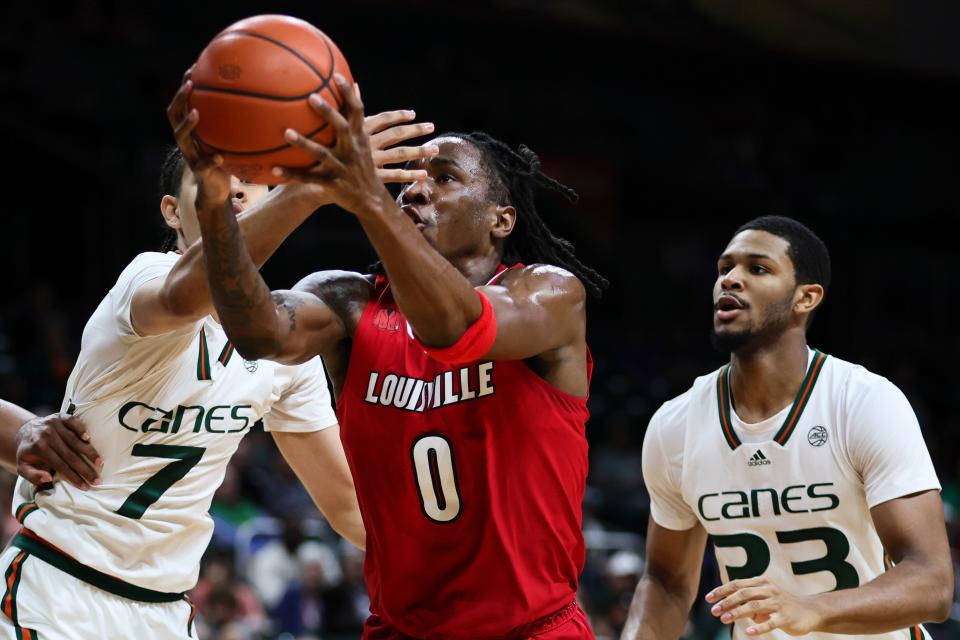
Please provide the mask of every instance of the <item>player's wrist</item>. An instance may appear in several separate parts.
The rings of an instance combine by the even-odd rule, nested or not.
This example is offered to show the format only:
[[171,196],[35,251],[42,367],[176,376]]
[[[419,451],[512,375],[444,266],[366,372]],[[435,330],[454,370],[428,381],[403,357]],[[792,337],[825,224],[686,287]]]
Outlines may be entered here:
[[810,627],[809,632],[823,632],[830,626],[831,611],[835,608],[831,606],[831,601],[835,601],[836,596],[836,592],[828,592],[804,597],[805,604],[810,616]]
[[395,201],[381,184],[381,189],[376,191],[370,192],[370,195],[362,199],[354,213],[361,219],[374,220],[383,220],[392,213],[402,214]]

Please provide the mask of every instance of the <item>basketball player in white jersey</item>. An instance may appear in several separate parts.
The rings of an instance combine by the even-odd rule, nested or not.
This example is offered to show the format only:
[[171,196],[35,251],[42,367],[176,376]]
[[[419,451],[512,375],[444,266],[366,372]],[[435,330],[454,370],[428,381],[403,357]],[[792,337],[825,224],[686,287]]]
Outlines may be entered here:
[[[290,232],[326,200],[322,190],[297,185],[267,193],[267,187],[242,184],[218,168],[216,159],[201,157],[189,137],[199,115],[186,107],[190,84],[187,79],[168,111],[184,159],[175,195],[164,195],[160,212],[179,237],[179,252],[139,254],[126,269],[85,326],[80,356],[68,382],[63,409],[83,422],[103,460],[98,483],[83,492],[64,482],[54,482],[51,490],[39,491],[21,478],[16,489],[14,514],[24,527],[0,557],[5,582],[0,607],[0,639],[58,638],[80,640],[95,638],[194,638],[193,609],[183,594],[196,583],[200,558],[211,537],[213,523],[206,511],[242,436],[261,420],[332,526],[354,544],[364,546],[363,527],[319,357],[291,367],[266,361],[246,361],[233,349],[212,313],[199,237],[196,209],[229,201],[242,220],[247,246],[261,265]],[[371,117],[366,124],[379,142],[374,155],[378,165],[432,155],[431,148],[404,147],[383,151],[384,147],[425,132],[422,125],[398,126],[414,117],[411,112],[391,112]],[[418,180],[423,172],[381,170],[383,179]]]
[[919,640],[927,635],[919,623],[946,619],[952,599],[953,580],[938,482],[916,418],[905,396],[887,379],[806,346],[806,329],[829,284],[830,264],[826,247],[810,230],[795,220],[773,216],[755,219],[738,230],[720,258],[714,293],[714,343],[731,354],[730,364],[695,381],[691,390],[661,406],[650,422],[643,446],[643,473],[651,498],[646,565],[622,636],[624,640],[677,638],[684,628],[697,591],[707,535],[711,535],[723,583],[705,597],[714,616],[731,625],[734,638],[803,636],[822,639],[854,636],[888,640]]

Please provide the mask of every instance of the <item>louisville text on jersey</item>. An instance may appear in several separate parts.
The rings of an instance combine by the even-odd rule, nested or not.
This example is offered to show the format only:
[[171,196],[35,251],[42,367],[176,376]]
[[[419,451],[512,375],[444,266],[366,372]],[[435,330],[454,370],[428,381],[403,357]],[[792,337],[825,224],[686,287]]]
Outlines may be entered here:
[[700,495],[697,503],[700,516],[706,521],[715,521],[723,519],[753,518],[779,516],[783,513],[805,513],[834,510],[840,505],[840,498],[826,489],[833,486],[833,482],[805,485],[800,484],[788,486],[781,490],[774,488],[756,488],[745,491],[734,490]]
[[421,412],[492,395],[496,392],[493,380],[494,363],[487,361],[442,372],[430,381],[392,373],[384,375],[380,372],[370,371],[366,395],[364,399],[367,403],[395,407],[399,409],[416,412]]

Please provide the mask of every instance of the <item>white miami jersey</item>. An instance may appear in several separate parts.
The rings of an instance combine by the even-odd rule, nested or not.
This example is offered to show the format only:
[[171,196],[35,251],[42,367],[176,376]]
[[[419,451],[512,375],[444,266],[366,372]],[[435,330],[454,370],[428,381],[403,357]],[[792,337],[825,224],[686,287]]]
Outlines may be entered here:
[[[729,366],[697,379],[688,392],[664,404],[653,417],[644,440],[643,473],[651,498],[651,516],[659,525],[672,530],[687,530],[699,522],[711,536],[723,582],[762,575],[790,592],[808,595],[861,586],[882,574],[889,565],[869,510],[890,499],[940,487],[915,416],[905,396],[893,384],[859,366],[811,350],[807,373],[793,404],[760,424],[744,424],[730,407]],[[919,640],[925,632],[919,627],[869,636],[873,639]],[[733,637],[745,638],[749,619],[736,622]],[[807,637],[824,639],[841,637],[818,632]],[[791,637],[778,630],[769,635],[781,638]]]
[[139,337],[130,322],[130,303],[136,288],[153,279],[166,276],[179,257],[176,253],[143,253],[130,264],[90,318],[83,333],[81,352],[68,384],[63,406],[83,422],[104,462],[100,484],[84,492],[63,481],[55,482],[52,489],[38,492],[21,478],[18,482],[13,509],[26,528],[85,565],[134,585],[155,591],[179,593],[195,586],[201,558],[214,529],[207,508],[243,435],[262,418],[267,430],[294,432],[316,431],[336,424],[320,358],[294,367],[266,361],[246,361],[234,350],[220,326],[209,316],[186,328],[157,336]]

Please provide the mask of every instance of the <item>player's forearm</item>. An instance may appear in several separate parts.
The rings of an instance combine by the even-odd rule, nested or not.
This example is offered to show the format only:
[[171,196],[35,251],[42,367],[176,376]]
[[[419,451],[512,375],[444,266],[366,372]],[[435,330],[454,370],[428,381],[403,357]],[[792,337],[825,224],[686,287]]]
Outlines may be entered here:
[[[310,197],[302,185],[283,185],[268,194],[259,202],[237,217],[241,234],[252,261],[259,269],[293,231],[301,225],[321,203]],[[209,314],[213,307],[203,252],[203,242],[198,242],[187,249],[168,275],[164,287],[164,294],[167,308],[178,317],[197,319]],[[216,212],[202,212],[203,216],[216,215]]]
[[276,308],[273,302],[270,290],[262,278],[244,242],[239,224],[228,201],[217,209],[198,214],[202,237],[203,256],[210,293],[221,324],[239,353],[247,359],[258,359],[270,356],[278,351],[279,343]]
[[620,640],[658,640],[662,638],[679,638],[686,625],[695,594],[694,589],[686,586],[670,589],[666,584],[646,572],[638,584]]
[[447,260],[433,248],[384,190],[383,194],[375,199],[365,213],[358,215],[360,222],[389,275],[394,298],[418,337],[427,345],[443,347],[454,344],[481,315],[482,308],[473,285]]
[[927,562],[905,559],[901,563],[861,587],[831,592],[816,596],[816,602],[821,614],[821,621],[816,630],[821,632],[843,634],[875,634],[908,628],[925,622],[946,620],[952,603],[953,585],[952,570],[948,563]]
[[16,440],[17,433],[22,425],[36,416],[30,412],[14,404],[0,400],[0,467],[16,474],[17,463],[16,458],[17,445]]

